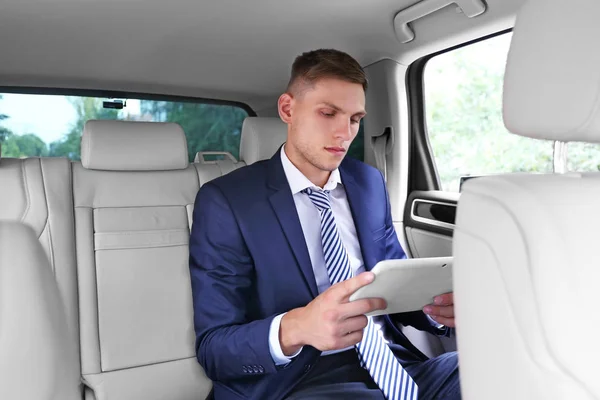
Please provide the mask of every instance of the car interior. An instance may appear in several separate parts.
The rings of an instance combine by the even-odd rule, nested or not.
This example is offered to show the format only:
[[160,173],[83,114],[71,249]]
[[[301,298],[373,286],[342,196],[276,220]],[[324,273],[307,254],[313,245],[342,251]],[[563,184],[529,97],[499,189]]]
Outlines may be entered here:
[[595,363],[600,318],[594,312],[596,282],[600,279],[595,254],[595,227],[600,225],[598,209],[600,158],[600,54],[591,50],[600,32],[600,3],[593,0],[507,0],[243,1],[239,0],[155,1],[0,0],[0,173],[0,399],[52,400],[211,399],[212,384],[196,359],[188,253],[194,201],[200,187],[211,180],[274,155],[286,139],[287,127],[278,116],[277,99],[286,87],[295,56],[319,48],[336,48],[355,57],[367,73],[366,116],[348,155],[380,169],[386,180],[397,235],[409,258],[453,257],[457,328],[452,337],[439,337],[404,326],[403,333],[428,357],[458,350],[462,396],[466,399],[599,399],[600,392]]

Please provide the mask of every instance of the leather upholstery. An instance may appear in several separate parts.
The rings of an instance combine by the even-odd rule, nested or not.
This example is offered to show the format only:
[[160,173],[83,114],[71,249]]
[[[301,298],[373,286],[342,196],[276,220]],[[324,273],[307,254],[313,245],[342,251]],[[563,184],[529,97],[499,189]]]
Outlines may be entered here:
[[[455,300],[462,395],[464,399],[590,400],[600,398],[600,381],[597,377],[597,360],[600,355],[600,345],[594,336],[600,329],[600,315],[592,311],[588,305],[595,304],[600,273],[597,252],[597,227],[600,223],[600,212],[597,205],[600,194],[600,173],[584,174],[573,172],[560,175],[511,174],[473,179],[465,183],[458,206],[453,246]],[[568,3],[557,0],[528,0],[518,16],[508,63],[505,85],[504,111],[508,128],[515,134],[553,140],[582,140],[600,143],[600,114],[598,99],[600,88],[600,58],[593,45],[599,32],[600,3],[593,0],[578,0]]]
[[600,15],[600,2],[593,0],[577,0],[566,3],[560,0],[529,0],[524,4],[517,17],[507,64],[504,91],[504,117],[507,128],[513,133],[534,138],[568,141],[600,142],[600,52],[594,51],[597,39],[600,35],[600,26],[597,22]]
[[597,199],[600,194],[600,177],[596,174],[566,175],[524,175],[475,179],[465,184],[459,205],[454,241],[454,283],[458,330],[457,335],[461,366],[461,383],[464,399],[596,399],[600,394],[600,384],[596,372],[596,355],[600,355],[600,346],[594,338],[585,339],[587,334],[593,335],[600,326],[600,318],[585,305],[594,303],[600,274],[597,264],[595,227],[600,218],[597,208]]
[[252,164],[257,161],[269,159],[274,155],[277,150],[287,139],[287,126],[278,118],[248,117],[243,121],[240,149],[240,159],[248,165]]
[[179,125],[172,123],[140,122],[101,120],[92,120],[86,122],[81,143],[81,155],[82,165],[87,169],[119,171],[153,171],[186,169],[189,163],[186,136]]
[[225,159],[212,162],[203,162],[202,152],[197,153],[195,160],[195,165],[197,169],[201,185],[211,180],[226,174],[236,169],[253,163],[258,161],[270,159],[273,155],[286,140],[287,136],[287,126],[278,118],[254,117],[249,117],[244,120],[241,134],[240,153],[240,161],[235,162],[232,156]]
[[30,226],[38,239],[47,258],[52,272],[55,277],[65,308],[68,323],[78,342],[77,328],[78,322],[77,288],[73,207],[70,162],[63,158],[36,158],[22,159],[2,158],[0,162],[0,186],[2,193],[0,197],[0,220],[18,221]]
[[67,321],[63,301],[46,255],[32,227],[21,222],[0,220],[0,399],[36,400],[70,400],[81,399],[81,387],[79,377],[79,367],[75,335]]
[[229,153],[221,153],[225,155],[225,159],[212,161],[204,161],[204,152],[198,152],[195,157],[194,164],[198,172],[200,183],[202,185],[211,180],[226,174],[246,165],[246,163],[242,161],[238,161]]
[[117,122],[102,127],[112,127],[118,135],[102,132],[99,139],[111,138],[97,147],[106,158],[106,163],[95,161],[104,157],[92,156],[92,165],[105,167],[110,160],[109,156],[139,139],[141,134],[150,133],[144,145],[150,153],[167,143],[173,151],[167,150],[165,160],[156,152],[156,161],[148,162],[121,161],[112,164],[113,171],[87,169],[80,163],[73,163],[73,175],[78,274],[81,317],[80,322],[82,373],[84,381],[94,390],[87,393],[88,398],[107,400],[139,398],[147,400],[205,398],[213,386],[196,360],[188,258],[188,248],[192,207],[200,184],[195,167],[187,164],[187,148],[174,146],[181,129],[168,124],[129,129],[131,123]]
[[[58,158],[0,159],[0,166],[0,219],[22,222],[32,229],[25,236],[39,239],[39,251],[29,252],[19,247],[18,253],[31,258],[41,252],[46,258],[48,271],[56,280],[47,284],[47,290],[58,287],[65,316],[54,317],[61,312],[57,306],[37,321],[53,329],[66,317],[71,336],[42,337],[33,346],[42,346],[56,340],[41,356],[47,357],[35,368],[45,368],[53,362],[57,351],[69,344],[81,355],[73,360],[85,383],[84,398],[97,400],[144,399],[204,399],[213,387],[196,360],[188,259],[188,247],[194,199],[201,184],[247,164],[230,160],[189,165],[185,137],[177,125],[113,121],[88,121],[82,142],[82,163]],[[280,121],[261,118],[246,126],[243,136],[249,149],[246,153],[254,161],[270,158],[285,139],[285,126]],[[56,376],[50,375],[55,382],[55,393],[68,393],[71,389]],[[30,286],[23,282],[23,295],[37,288],[38,281],[32,281]],[[23,340],[34,340],[9,324],[11,335],[21,335]],[[0,395],[17,387],[0,385]],[[70,399],[66,394],[62,397],[38,397],[42,399]],[[0,297],[6,293],[1,288],[9,279],[0,282]],[[44,380],[39,389],[50,388]],[[0,244],[11,247],[10,242],[0,240]],[[18,359],[11,353],[4,360]],[[43,297],[45,290],[35,294]],[[8,370],[9,364],[0,364]]]

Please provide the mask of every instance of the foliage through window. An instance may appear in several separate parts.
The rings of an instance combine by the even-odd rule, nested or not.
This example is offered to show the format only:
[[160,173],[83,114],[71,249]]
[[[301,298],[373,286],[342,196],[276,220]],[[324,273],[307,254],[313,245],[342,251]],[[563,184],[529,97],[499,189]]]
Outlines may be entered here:
[[239,160],[239,148],[242,122],[248,115],[244,109],[236,106],[190,102],[185,102],[127,99],[123,109],[104,108],[105,99],[90,97],[74,97],[70,96],[18,94],[5,93],[0,95],[0,139],[3,157],[27,157],[34,156],[67,157],[73,160],[80,160],[80,140],[85,122],[91,119],[175,122],[182,126],[187,138],[190,163],[198,151],[227,151]]
[[505,128],[502,117],[502,91],[505,65],[512,34],[505,34],[433,57],[426,65],[424,77],[427,129],[443,191],[458,191],[461,176],[516,172],[553,172],[554,142],[521,137],[510,133]]
[[600,171],[600,145],[593,143],[571,142],[567,144],[567,168],[569,171],[590,172],[596,172]]
[[348,150],[348,156],[349,156],[362,161],[364,160],[364,117],[360,122],[359,129],[357,135]]

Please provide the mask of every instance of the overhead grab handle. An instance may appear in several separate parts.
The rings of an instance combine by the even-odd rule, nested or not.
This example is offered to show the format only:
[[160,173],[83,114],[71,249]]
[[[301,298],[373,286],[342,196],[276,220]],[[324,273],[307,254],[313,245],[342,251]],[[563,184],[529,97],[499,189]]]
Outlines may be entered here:
[[408,24],[416,20],[433,13],[451,4],[456,3],[459,8],[467,17],[472,18],[482,14],[486,11],[486,5],[483,0],[423,0],[401,11],[394,17],[394,27],[398,40],[402,43],[407,43],[413,40],[415,36],[414,31],[410,28]]

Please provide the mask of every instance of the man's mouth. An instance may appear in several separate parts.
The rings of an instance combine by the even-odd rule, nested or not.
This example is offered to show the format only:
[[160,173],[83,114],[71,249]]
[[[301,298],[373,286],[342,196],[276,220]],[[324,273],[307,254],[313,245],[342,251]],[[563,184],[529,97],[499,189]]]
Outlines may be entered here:
[[346,150],[342,147],[326,147],[325,149],[329,152],[336,155],[342,155],[346,153]]

